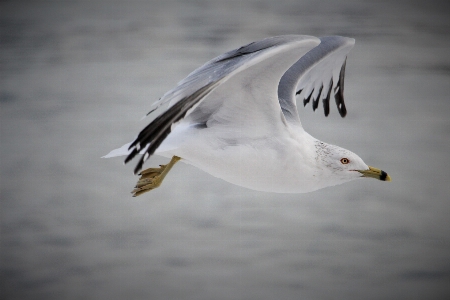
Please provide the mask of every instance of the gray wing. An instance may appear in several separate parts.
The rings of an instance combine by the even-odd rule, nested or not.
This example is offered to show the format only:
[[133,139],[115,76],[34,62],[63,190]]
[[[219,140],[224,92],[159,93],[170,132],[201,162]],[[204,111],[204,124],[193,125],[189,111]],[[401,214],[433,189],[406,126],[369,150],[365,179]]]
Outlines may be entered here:
[[[139,153],[145,153],[135,168],[135,174],[139,171],[144,163],[155,151],[178,123],[192,115],[196,114],[195,119],[204,119],[209,114],[214,114],[230,121],[237,116],[234,112],[238,112],[241,115],[251,110],[252,115],[264,118],[257,124],[264,125],[271,122],[281,122],[281,110],[277,95],[278,81],[290,66],[311,49],[321,43],[316,37],[289,35],[269,38],[256,42],[251,43],[238,49],[226,53],[210,61],[190,74],[173,89],[168,92],[158,101],[154,110],[167,103],[169,107],[143,129],[129,147],[130,153],[126,159],[125,164]],[[243,102],[233,97],[225,97],[231,92],[245,99],[252,99],[256,100]],[[271,99],[268,95],[273,95],[273,102]],[[226,105],[222,104],[226,99]]]
[[232,50],[221,55],[207,62],[202,66],[193,71],[185,78],[179,82],[176,87],[166,93],[157,101],[153,105],[155,107],[146,114],[148,115],[168,103],[171,106],[182,99],[185,96],[191,94],[209,84],[230,75],[234,71],[241,67],[266,50],[291,42],[301,39],[309,38],[318,39],[314,37],[295,35],[285,35],[281,36],[277,36],[250,43],[237,49]]
[[304,106],[312,100],[312,105],[314,112],[317,108],[321,98],[322,100],[325,116],[329,115],[329,102],[332,91],[334,96],[338,110],[341,116],[345,118],[346,112],[343,93],[344,91],[344,81],[346,61],[346,57],[348,53],[354,45],[355,39],[337,36],[321,37],[320,39],[321,43],[306,54],[288,69],[281,79],[278,88],[278,94],[281,108],[288,122],[300,124],[300,120],[298,115],[295,96],[299,95],[303,97]]

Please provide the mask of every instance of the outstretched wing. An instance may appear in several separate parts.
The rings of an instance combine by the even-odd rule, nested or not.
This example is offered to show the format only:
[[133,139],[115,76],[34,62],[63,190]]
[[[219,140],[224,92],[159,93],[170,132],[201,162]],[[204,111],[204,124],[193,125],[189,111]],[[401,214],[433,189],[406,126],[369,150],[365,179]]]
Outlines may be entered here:
[[355,39],[337,36],[319,38],[321,43],[306,54],[288,69],[281,79],[278,90],[280,105],[287,120],[294,123],[300,124],[300,120],[298,116],[295,96],[299,95],[304,98],[303,103],[305,107],[312,99],[312,105],[314,112],[317,108],[321,98],[322,100],[325,116],[329,115],[329,101],[332,93],[335,99],[338,110],[341,116],[345,117],[347,111],[345,106],[343,93],[344,91],[344,81],[346,61],[346,57],[348,53],[354,45]]
[[[162,113],[139,133],[138,137],[132,142],[129,148],[131,152],[126,159],[125,164],[138,154],[144,152],[134,171],[136,173],[141,169],[143,164],[156,150],[179,122],[191,115],[191,122],[218,122],[238,125],[242,123],[242,116],[251,113],[253,117],[257,117],[257,124],[262,127],[267,125],[278,126],[285,121],[278,100],[278,84],[282,76],[300,57],[319,44],[320,40],[314,37],[306,36],[287,35],[269,38],[250,44],[224,54],[210,61],[190,74],[173,89],[165,94],[157,103],[157,107],[169,102],[169,108]],[[214,116],[215,120],[209,120],[210,116]]]

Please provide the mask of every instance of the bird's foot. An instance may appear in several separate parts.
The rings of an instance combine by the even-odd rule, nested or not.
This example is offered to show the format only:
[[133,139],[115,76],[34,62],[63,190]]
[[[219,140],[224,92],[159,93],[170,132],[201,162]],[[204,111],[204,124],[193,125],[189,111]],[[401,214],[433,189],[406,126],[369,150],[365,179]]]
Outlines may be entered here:
[[139,196],[143,194],[159,187],[167,174],[173,166],[181,157],[173,156],[170,162],[166,165],[162,165],[158,168],[149,168],[140,172],[139,175],[141,176],[137,182],[135,187],[133,191],[132,190],[133,197]]
[[160,168],[151,168],[144,170],[138,175],[142,175],[141,176],[137,182],[135,188],[132,192],[134,198],[135,197],[141,195],[158,187],[161,185],[163,177],[161,175],[166,167],[166,165],[160,165]]

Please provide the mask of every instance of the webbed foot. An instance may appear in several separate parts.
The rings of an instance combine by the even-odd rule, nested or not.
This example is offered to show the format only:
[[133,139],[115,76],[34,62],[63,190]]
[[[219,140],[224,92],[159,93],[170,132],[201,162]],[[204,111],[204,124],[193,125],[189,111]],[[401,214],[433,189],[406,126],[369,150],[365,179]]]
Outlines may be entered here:
[[141,176],[138,181],[133,191],[132,190],[133,197],[139,196],[154,189],[158,188],[161,184],[163,180],[170,170],[181,158],[177,156],[173,156],[170,162],[166,165],[162,165],[158,168],[149,168],[140,172],[139,175]]

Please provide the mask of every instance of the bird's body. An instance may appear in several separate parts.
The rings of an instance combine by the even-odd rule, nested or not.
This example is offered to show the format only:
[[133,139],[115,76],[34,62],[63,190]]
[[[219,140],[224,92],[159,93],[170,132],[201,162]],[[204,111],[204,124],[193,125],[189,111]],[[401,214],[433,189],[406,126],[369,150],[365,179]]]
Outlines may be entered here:
[[[269,135],[253,139],[248,139],[244,142],[238,138],[231,140],[226,133],[222,136],[215,129],[206,129],[199,132],[177,150],[157,153],[167,157],[175,155],[181,157],[191,164],[209,173],[214,176],[225,180],[231,183],[256,190],[278,192],[306,192],[317,189],[314,177],[301,176],[308,173],[298,172],[299,168],[306,171],[307,167],[311,172],[314,166],[303,163],[314,157],[315,152],[313,147],[302,147],[301,137],[290,130],[285,130]],[[313,139],[310,135],[305,134],[307,139]],[[280,182],[278,178],[284,178]]]
[[346,182],[364,176],[388,180],[387,174],[377,169],[369,167],[356,154],[342,148],[319,141],[304,131],[297,113],[295,94],[303,95],[305,105],[312,100],[313,110],[322,101],[326,116],[329,112],[329,99],[333,94],[340,115],[345,117],[346,111],[343,96],[343,85],[346,55],[353,46],[355,40],[342,37],[332,37],[318,38],[306,36],[279,36],[252,43],[217,57],[193,72],[159,100],[156,109],[167,103],[169,107],[164,111],[141,132],[135,141],[111,152],[106,157],[128,155],[126,163],[139,153],[144,154],[134,172],[140,171],[144,161],[154,154],[177,158],[166,170],[153,169],[141,178],[134,192],[138,194],[152,188],[159,173],[164,173],[161,180],[179,158],[217,177],[237,185],[260,191],[292,193],[310,192],[321,188]]

